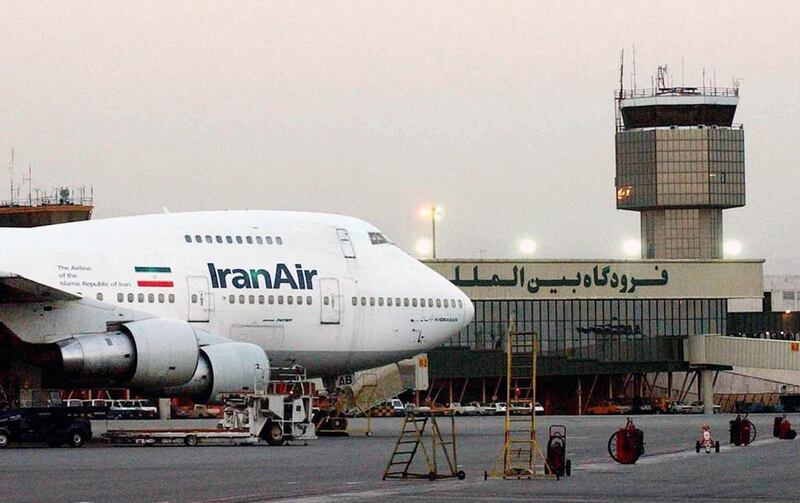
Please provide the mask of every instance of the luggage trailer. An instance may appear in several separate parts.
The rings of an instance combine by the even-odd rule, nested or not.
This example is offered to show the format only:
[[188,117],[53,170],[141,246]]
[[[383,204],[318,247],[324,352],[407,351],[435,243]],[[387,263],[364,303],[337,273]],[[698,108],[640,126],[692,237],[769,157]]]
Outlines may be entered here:
[[253,445],[264,439],[269,445],[282,445],[288,442],[306,442],[317,438],[312,418],[312,401],[315,390],[312,382],[307,379],[304,371],[292,369],[273,369],[273,375],[278,374],[281,379],[268,381],[265,389],[252,392],[223,393],[222,398],[224,405],[224,416],[215,429],[112,430],[107,431],[103,436],[111,444],[134,445],[166,445],[173,444],[194,446],[204,443],[226,443],[240,445]]

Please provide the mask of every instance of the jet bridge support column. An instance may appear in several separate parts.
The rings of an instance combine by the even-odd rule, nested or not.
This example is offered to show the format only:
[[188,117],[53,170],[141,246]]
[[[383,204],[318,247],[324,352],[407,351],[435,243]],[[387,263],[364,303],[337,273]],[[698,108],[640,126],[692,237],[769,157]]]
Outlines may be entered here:
[[714,399],[713,388],[713,369],[703,369],[699,371],[700,383],[700,398],[703,402],[703,414],[713,414]]

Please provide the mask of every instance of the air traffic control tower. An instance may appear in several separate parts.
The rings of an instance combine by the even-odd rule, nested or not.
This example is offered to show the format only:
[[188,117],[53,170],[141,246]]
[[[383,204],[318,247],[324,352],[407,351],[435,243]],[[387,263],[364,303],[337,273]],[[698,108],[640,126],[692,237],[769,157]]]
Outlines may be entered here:
[[642,259],[722,259],[723,224],[722,210],[745,205],[744,132],[742,125],[733,123],[739,96],[739,88],[667,87],[664,69],[660,68],[655,89],[618,90],[616,94],[616,187],[617,209],[640,211]]

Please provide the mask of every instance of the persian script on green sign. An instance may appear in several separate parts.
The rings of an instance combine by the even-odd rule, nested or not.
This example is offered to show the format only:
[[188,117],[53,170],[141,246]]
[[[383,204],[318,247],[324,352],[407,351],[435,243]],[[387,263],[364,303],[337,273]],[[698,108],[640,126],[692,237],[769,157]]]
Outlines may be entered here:
[[[525,280],[525,267],[514,266],[512,270],[512,276],[508,278],[503,278],[496,274],[487,279],[480,279],[479,266],[474,265],[472,278],[461,278],[460,266],[455,266],[454,271],[455,277],[450,280],[454,285],[461,287],[515,287],[526,288],[529,293],[533,294],[537,293],[542,289],[548,289],[549,293],[558,293],[558,287],[563,287],[575,289],[582,288],[606,287],[617,290],[621,293],[633,293],[637,287],[655,287],[666,286],[669,281],[669,275],[667,269],[660,269],[660,276],[653,278],[637,278],[626,273],[618,273],[613,271],[610,265],[600,267],[595,265],[592,271],[585,273],[577,271],[574,276],[557,278],[542,278],[536,277]],[[656,265],[653,269],[657,272],[660,266]]]

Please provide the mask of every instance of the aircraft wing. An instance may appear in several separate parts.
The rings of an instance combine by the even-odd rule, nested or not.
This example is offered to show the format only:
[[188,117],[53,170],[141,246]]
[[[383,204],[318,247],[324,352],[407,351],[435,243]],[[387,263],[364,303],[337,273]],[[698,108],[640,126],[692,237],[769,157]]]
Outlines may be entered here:
[[0,304],[7,303],[21,303],[53,301],[76,300],[82,298],[71,293],[36,282],[14,273],[0,271]]

